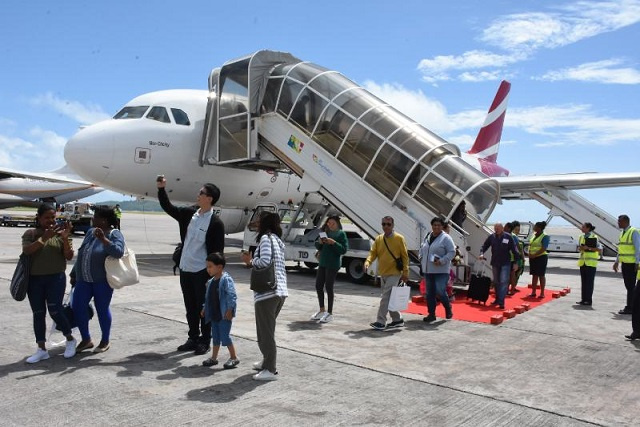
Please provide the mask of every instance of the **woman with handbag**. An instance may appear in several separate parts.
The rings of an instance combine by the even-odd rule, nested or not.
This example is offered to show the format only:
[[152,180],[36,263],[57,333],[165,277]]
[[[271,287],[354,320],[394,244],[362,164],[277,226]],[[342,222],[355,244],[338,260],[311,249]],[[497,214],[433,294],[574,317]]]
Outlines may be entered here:
[[263,211],[259,219],[257,240],[259,244],[252,259],[250,253],[243,253],[242,258],[244,262],[251,265],[254,270],[261,269],[273,268],[274,283],[268,282],[264,284],[253,283],[255,310],[258,344],[264,360],[254,363],[253,370],[261,371],[252,378],[261,381],[271,381],[277,379],[276,359],[277,349],[275,338],[276,320],[285,300],[288,295],[284,253],[285,246],[281,239],[282,231],[280,224],[280,218],[277,213]]
[[43,204],[38,207],[36,218],[36,228],[26,231],[22,237],[23,254],[31,256],[31,262],[27,294],[33,314],[33,324],[38,350],[31,356],[26,359],[26,363],[36,363],[50,357],[45,345],[46,341],[46,313],[48,308],[51,317],[59,327],[67,339],[64,358],[72,358],[76,352],[76,341],[72,335],[70,325],[63,311],[63,299],[66,286],[66,261],[71,260],[74,253],[69,235],[71,230],[70,223],[57,224],[55,219],[56,213],[54,206]]
[[105,262],[108,255],[119,259],[124,255],[125,242],[122,233],[116,229],[117,218],[113,209],[106,207],[97,207],[92,220],[93,228],[88,230],[78,252],[77,260],[71,273],[71,283],[75,286],[72,307],[76,322],[83,340],[77,346],[76,351],[80,352],[94,347],[89,330],[89,324],[88,309],[90,301],[93,297],[103,338],[93,352],[100,353],[107,351],[110,347],[110,332],[112,321],[110,306],[113,290],[108,283]]

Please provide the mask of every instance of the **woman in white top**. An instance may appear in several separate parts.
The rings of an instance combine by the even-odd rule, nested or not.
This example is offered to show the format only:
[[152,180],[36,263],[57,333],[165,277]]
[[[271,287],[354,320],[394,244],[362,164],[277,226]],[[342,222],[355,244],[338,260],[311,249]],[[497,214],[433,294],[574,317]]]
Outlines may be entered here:
[[256,380],[270,381],[277,379],[276,359],[277,353],[277,348],[275,340],[275,334],[276,320],[285,300],[288,295],[284,253],[285,246],[281,239],[282,233],[279,214],[264,211],[259,218],[257,242],[259,243],[252,259],[249,253],[242,253],[243,261],[259,268],[267,267],[271,263],[273,247],[273,259],[276,282],[276,289],[265,292],[254,292],[255,312],[258,344],[264,360],[254,363],[253,368],[261,372],[252,377]]

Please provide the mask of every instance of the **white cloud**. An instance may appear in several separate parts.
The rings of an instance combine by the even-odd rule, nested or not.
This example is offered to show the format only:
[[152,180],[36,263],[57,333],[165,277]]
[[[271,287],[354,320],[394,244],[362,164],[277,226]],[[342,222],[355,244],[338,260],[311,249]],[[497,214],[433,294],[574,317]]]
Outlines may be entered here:
[[[550,105],[508,109],[505,121],[505,127],[514,128],[531,135],[538,141],[537,146],[579,145],[609,145],[640,141],[640,119],[613,118],[601,115],[594,111],[591,105],[585,104],[578,105],[567,104],[565,105]],[[399,84],[381,84],[371,81],[366,81],[364,87],[402,112],[447,140],[456,144],[463,150],[472,144],[478,131],[484,120],[487,112],[483,109],[466,110],[451,114],[442,103],[428,97],[420,90],[412,91]],[[518,143],[511,140],[502,143]]]
[[61,99],[49,92],[35,97],[30,100],[33,105],[44,106],[49,107],[61,114],[70,118],[82,125],[88,125],[111,118],[110,116],[102,110],[100,106],[93,104],[84,104],[80,102]]
[[29,139],[0,134],[0,147],[4,148],[0,152],[0,166],[17,170],[34,171],[46,171],[54,169],[61,166],[65,163],[63,156],[63,147],[66,142],[66,138],[59,135],[54,132],[35,127],[27,132],[29,136]]
[[[556,7],[550,12],[529,12],[501,16],[482,31],[479,41],[507,52],[506,54],[495,53],[487,50],[471,50],[460,55],[440,55],[430,59],[422,59],[418,65],[425,81],[434,84],[440,81],[454,79],[469,82],[496,80],[498,75],[505,76],[504,68],[511,64],[530,59],[535,52],[541,49],[552,49],[567,45],[640,22],[640,0],[617,0],[600,2],[579,1],[567,5]],[[608,72],[610,78],[627,79],[634,79],[634,70],[622,69],[616,73]],[[456,75],[456,71],[465,71]]]
[[543,48],[555,48],[569,44],[604,33],[613,31],[640,22],[640,2],[636,0],[622,0],[598,2],[580,1],[557,8],[558,12],[537,12],[506,15],[495,20],[483,32],[481,40],[497,47],[511,51],[528,52]]
[[557,81],[568,80],[574,80],[588,82],[593,82],[611,84],[640,84],[640,71],[632,68],[616,67],[622,64],[622,60],[616,59],[606,60],[582,64],[576,67],[572,67],[548,72],[539,78],[541,80]]
[[[515,54],[501,55],[487,51],[473,50],[458,56],[453,55],[443,56],[437,56],[432,59],[424,59],[419,62],[418,66],[418,70],[422,72],[424,80],[431,83],[438,81],[447,80],[451,79],[450,73],[455,70],[473,70],[483,68],[490,68],[503,67],[507,65],[521,60],[522,58]],[[497,74],[497,70],[492,72],[476,73],[464,73],[458,77],[471,82],[474,77],[478,82],[482,77],[482,80],[494,80]]]

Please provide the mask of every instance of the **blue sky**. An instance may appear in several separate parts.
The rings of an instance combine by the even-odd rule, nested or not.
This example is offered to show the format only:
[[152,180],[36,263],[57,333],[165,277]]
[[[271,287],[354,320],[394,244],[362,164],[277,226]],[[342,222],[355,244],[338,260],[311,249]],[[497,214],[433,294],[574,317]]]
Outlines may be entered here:
[[[2,78],[0,85],[0,166],[33,171],[51,170],[63,165],[63,145],[79,126],[110,117],[131,98],[150,91],[177,88],[205,89],[209,72],[226,61],[264,48],[291,52],[298,57],[340,71],[446,139],[458,144],[464,152],[470,147],[501,79],[509,79],[512,87],[498,162],[514,175],[588,171],[605,172],[634,172],[639,170],[640,116],[638,106],[640,82],[640,1],[505,1],[500,0],[445,2],[405,1],[241,2],[175,1],[53,2],[52,1],[7,2],[0,17],[0,47]],[[580,193],[615,215],[626,211],[640,225],[640,188],[580,191]],[[510,202],[498,207],[493,220],[546,219],[546,209],[533,202]],[[114,199],[122,196],[109,192],[95,197]]]

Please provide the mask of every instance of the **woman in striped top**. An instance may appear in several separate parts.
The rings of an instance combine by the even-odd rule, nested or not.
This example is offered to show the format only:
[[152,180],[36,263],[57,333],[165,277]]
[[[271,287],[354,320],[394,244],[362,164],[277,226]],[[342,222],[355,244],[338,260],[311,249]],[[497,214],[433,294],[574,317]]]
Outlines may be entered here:
[[276,282],[276,289],[266,292],[254,292],[255,312],[258,344],[264,360],[255,363],[252,367],[260,372],[252,377],[256,380],[267,381],[275,380],[277,372],[276,365],[277,348],[275,340],[275,334],[276,320],[288,294],[284,252],[285,246],[281,239],[282,233],[279,214],[265,211],[261,215],[259,220],[257,242],[259,242],[253,258],[248,254],[243,254],[243,261],[259,268],[267,267],[271,262],[273,247],[273,258]]

